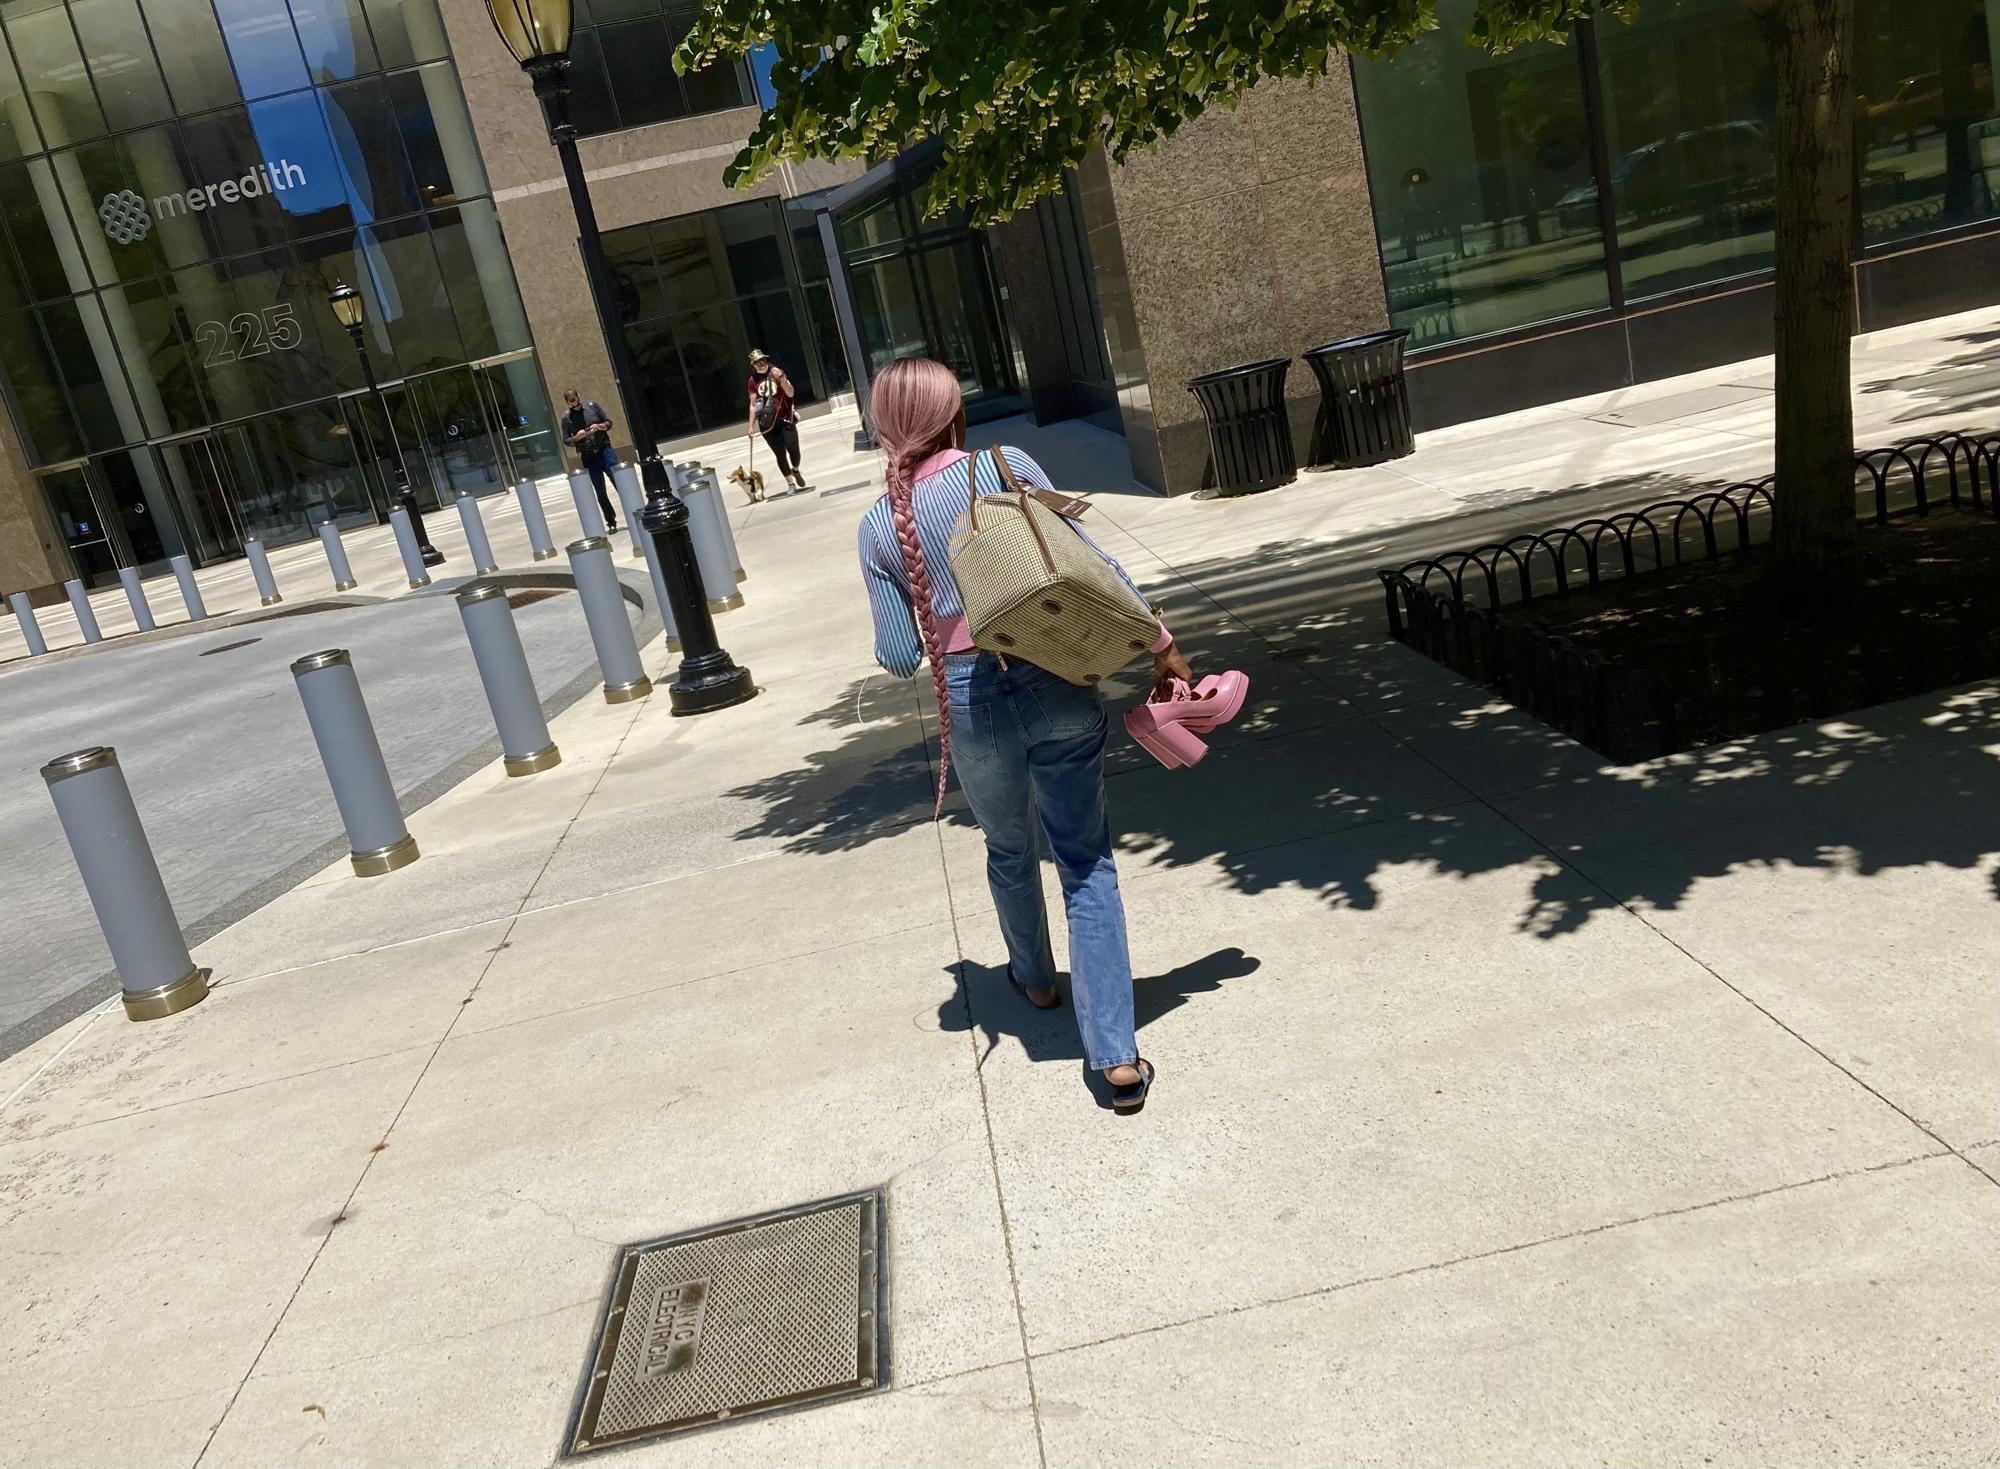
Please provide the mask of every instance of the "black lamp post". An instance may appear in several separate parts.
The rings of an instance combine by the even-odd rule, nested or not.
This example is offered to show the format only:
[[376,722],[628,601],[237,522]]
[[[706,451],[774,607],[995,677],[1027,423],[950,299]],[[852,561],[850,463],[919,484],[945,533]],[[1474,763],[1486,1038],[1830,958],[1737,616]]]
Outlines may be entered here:
[[[429,542],[421,514],[413,495],[388,404],[377,383],[366,347],[363,332],[365,309],[364,299],[359,291],[343,282],[336,285],[329,294],[329,304],[336,318],[349,334],[359,357],[366,384],[378,406],[388,431],[395,474],[394,499],[409,517],[424,565],[431,566],[442,564],[447,558]],[[372,460],[377,458],[365,417],[362,421],[367,455]]]
[[675,714],[703,713],[745,701],[757,693],[748,671],[735,664],[718,642],[688,528],[689,510],[673,492],[665,466],[659,457],[647,407],[616,310],[599,231],[568,112],[568,55],[572,18],[571,0],[486,0],[499,37],[530,78],[560,160],[579,231],[579,247],[624,417],[633,434],[646,502],[639,521],[651,539],[682,648],[682,663],[668,693]]

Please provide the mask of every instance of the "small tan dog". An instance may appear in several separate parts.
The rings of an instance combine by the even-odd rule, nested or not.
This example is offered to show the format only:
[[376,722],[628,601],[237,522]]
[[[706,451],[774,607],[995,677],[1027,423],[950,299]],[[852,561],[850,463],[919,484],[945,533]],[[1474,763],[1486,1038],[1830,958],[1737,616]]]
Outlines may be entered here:
[[764,479],[761,471],[747,470],[741,466],[732,470],[728,478],[744,490],[748,503],[760,503],[766,498]]

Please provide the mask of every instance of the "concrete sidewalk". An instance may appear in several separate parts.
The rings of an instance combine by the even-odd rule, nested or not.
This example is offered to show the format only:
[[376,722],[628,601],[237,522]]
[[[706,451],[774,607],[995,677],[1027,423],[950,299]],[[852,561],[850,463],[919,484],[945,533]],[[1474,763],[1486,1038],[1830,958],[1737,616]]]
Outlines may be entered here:
[[[867,488],[797,497],[738,512],[748,600],[718,624],[765,690],[751,705],[694,720],[585,700],[555,722],[564,763],[524,781],[495,765],[410,821],[426,855],[407,870],[370,882],[331,868],[202,946],[212,998],[179,1018],[86,1017],[0,1063],[0,1461],[33,1464],[545,1464],[555,1458],[617,1244],[821,1197],[886,1184],[892,1287],[892,1391],[639,1448],[624,1464],[1989,1463],[2000,1455],[2000,1041],[1992,955],[2000,935],[2000,688],[1982,684],[1639,767],[1616,768],[1384,639],[1373,567],[1757,463],[1753,428],[1689,428],[1670,416],[1685,382],[1629,394],[1606,410],[1668,413],[1641,458],[1673,470],[1605,470],[1613,434],[1655,434],[1552,409],[1428,441],[1399,466],[1302,481],[1239,503],[1096,496],[1092,532],[1153,592],[1199,663],[1247,669],[1254,705],[1197,771],[1165,772],[1120,740],[1110,766],[1145,1050],[1161,1069],[1148,1110],[1116,1119],[1089,1089],[1069,1011],[1030,1011],[1006,992],[979,844],[955,794],[942,825],[928,821],[933,755],[924,683],[873,670],[852,526]],[[1877,427],[1994,427],[1990,384],[1935,402],[1912,387]],[[805,465],[822,488],[839,488],[833,424]]]

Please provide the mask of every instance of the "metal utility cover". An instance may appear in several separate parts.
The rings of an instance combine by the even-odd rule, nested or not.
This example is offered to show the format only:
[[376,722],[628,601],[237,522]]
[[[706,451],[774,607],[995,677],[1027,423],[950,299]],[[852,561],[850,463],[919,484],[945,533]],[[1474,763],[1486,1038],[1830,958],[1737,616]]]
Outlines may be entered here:
[[889,1382],[885,1276],[882,1266],[883,1193],[872,1190],[626,1246],[621,1251],[564,1449],[570,1455],[882,1389]]

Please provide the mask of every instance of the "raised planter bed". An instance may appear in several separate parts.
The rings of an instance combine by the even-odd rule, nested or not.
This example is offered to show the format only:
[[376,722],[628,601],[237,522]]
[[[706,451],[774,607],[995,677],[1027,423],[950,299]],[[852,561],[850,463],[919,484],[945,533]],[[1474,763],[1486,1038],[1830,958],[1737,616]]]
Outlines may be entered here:
[[1949,434],[1856,455],[1857,508],[1863,519],[1863,585],[1850,600],[1817,604],[1775,596],[1765,577],[1774,489],[1767,478],[1381,570],[1393,635],[1619,763],[1642,760],[2000,673],[2000,435]]

